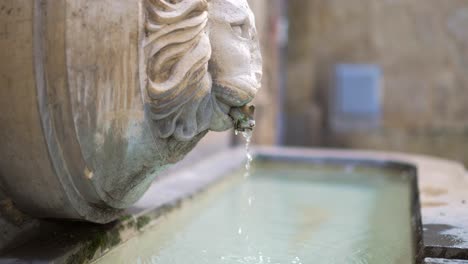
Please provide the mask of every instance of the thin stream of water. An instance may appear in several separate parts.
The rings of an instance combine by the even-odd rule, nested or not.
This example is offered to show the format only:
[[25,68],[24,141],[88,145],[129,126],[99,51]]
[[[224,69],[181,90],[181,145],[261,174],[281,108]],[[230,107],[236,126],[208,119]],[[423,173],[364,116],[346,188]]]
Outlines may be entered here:
[[[248,227],[244,227],[243,223],[239,223],[237,234],[243,239],[247,249],[247,254],[237,261],[240,263],[249,263],[261,261],[257,263],[270,263],[270,257],[266,256],[265,257],[261,251],[256,251],[255,243],[252,241],[250,241],[250,232]],[[235,133],[236,135],[241,134],[245,141],[245,154],[246,156],[245,171],[243,175],[245,183],[251,175],[251,166],[253,158],[250,148],[253,132],[253,130],[237,131],[236,129]],[[248,216],[253,205],[254,198],[254,194],[251,189],[245,189],[246,193],[240,195],[248,197],[246,201],[247,206],[242,206],[241,213],[242,217]],[[297,256],[296,256],[292,263],[293,264],[303,264]],[[228,258],[227,256],[223,256],[222,259]]]
[[248,178],[250,176],[251,164],[253,159],[252,155],[250,151],[251,137],[252,139],[253,130],[246,130],[242,132],[241,133],[245,140],[245,144],[246,160],[244,178]]

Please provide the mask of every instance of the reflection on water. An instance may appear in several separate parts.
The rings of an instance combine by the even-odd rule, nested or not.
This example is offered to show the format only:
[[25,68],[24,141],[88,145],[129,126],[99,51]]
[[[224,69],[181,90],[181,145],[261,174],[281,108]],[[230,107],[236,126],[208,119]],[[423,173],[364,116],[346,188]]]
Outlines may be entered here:
[[193,201],[188,203],[180,210],[166,216],[156,225],[148,229],[139,237],[133,239],[104,256],[98,263],[178,264],[251,263],[302,264],[317,263],[336,264],[363,263],[392,263],[399,264],[412,263],[412,233],[410,223],[410,186],[406,177],[401,177],[395,172],[361,168],[310,168],[302,166],[275,165],[271,166],[257,165],[248,180],[229,180]]

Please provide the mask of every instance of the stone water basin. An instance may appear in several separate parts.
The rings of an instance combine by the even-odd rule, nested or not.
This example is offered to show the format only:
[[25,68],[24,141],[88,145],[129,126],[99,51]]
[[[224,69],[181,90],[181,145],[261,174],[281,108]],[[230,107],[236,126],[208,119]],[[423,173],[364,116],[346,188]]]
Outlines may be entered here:
[[[251,177],[244,179],[245,151],[241,148],[228,150],[194,164],[178,165],[159,178],[142,198],[119,221],[103,226],[85,226],[74,232],[67,228],[67,232],[60,235],[63,239],[52,238],[61,251],[50,249],[54,243],[42,242],[41,254],[27,252],[33,244],[9,252],[6,259],[13,263],[19,260],[61,263],[198,263],[289,263],[293,264],[306,263],[468,263],[468,183],[466,169],[458,163],[429,157],[383,152],[280,148],[253,148],[254,159]],[[70,237],[75,237],[72,242],[63,243]],[[60,252],[50,256],[43,252]]]
[[97,263],[163,263],[167,264],[188,263],[292,263],[414,263],[417,215],[412,215],[414,204],[412,193],[414,186],[414,170],[410,168],[371,164],[362,164],[336,161],[315,163],[260,160],[254,162],[251,176],[244,180],[243,173],[235,173],[203,194],[195,198],[177,210],[162,217],[158,223],[150,227],[140,236],[136,237],[105,255]]

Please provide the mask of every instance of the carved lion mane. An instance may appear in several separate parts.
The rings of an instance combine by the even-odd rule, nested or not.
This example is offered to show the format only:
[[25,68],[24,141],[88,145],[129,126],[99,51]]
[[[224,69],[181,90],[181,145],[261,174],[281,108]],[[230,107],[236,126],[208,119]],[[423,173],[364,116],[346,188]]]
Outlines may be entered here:
[[208,62],[211,56],[211,46],[207,31],[208,15],[208,5],[207,0],[146,0],[146,17],[144,49],[145,55],[147,82],[146,86],[150,103],[151,116],[156,124],[156,129],[160,137],[167,138],[173,136],[176,140],[185,141],[190,140],[199,133],[208,129],[217,131],[226,129],[226,124],[230,122],[226,114],[229,110],[229,106],[217,102],[212,91],[212,79],[208,71]]

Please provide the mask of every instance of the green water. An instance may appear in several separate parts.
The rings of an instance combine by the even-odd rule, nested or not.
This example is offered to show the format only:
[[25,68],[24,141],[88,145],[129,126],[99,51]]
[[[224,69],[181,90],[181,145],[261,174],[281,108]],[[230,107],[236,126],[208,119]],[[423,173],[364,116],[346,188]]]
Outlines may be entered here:
[[279,164],[255,164],[251,177],[244,179],[241,175],[232,177],[186,204],[182,208],[163,217],[140,236],[132,239],[104,256],[97,263],[175,264],[256,263],[301,264],[323,263],[327,264],[340,263],[344,264],[357,263],[391,263],[400,264],[413,263],[412,229],[410,223],[410,181],[402,172],[365,168],[310,166]]

